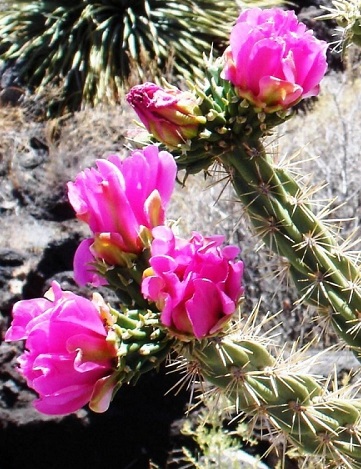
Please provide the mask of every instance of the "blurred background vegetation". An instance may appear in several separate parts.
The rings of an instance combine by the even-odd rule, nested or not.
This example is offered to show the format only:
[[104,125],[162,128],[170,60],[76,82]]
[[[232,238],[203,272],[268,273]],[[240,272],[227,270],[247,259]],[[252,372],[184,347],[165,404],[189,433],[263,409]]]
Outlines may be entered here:
[[239,13],[240,7],[247,5],[268,5],[280,3],[276,0],[243,1],[231,0],[184,0],[180,1],[158,0],[22,0],[15,2],[5,2],[0,12],[0,59],[3,63],[3,71],[10,68],[16,76],[15,83],[36,92],[50,86],[60,89],[59,103],[60,111],[67,109],[76,110],[84,103],[96,104],[101,102],[119,103],[124,93],[124,87],[148,80],[156,81],[165,76],[171,82],[187,79],[192,76],[200,77],[204,54],[208,56],[213,48],[218,53],[224,49],[231,27]]

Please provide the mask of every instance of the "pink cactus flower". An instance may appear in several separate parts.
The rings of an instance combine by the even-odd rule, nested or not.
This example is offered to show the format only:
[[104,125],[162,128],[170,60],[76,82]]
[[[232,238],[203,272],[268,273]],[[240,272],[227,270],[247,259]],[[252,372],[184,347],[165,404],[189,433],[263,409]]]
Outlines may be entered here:
[[151,247],[150,268],[145,271],[142,286],[142,292],[145,297],[155,302],[161,313],[161,322],[179,337],[201,339],[219,332],[235,311],[239,300],[243,292],[242,284],[243,266],[242,261],[234,261],[240,250],[235,246],[228,246],[221,248],[224,239],[223,235],[204,238],[201,234],[194,232],[192,238],[188,241],[174,236],[173,232],[167,227],[161,226],[153,229],[152,233],[154,238]]
[[20,373],[24,376],[29,387],[38,393],[39,399],[34,402],[35,408],[40,412],[53,415],[68,414],[76,411],[88,403],[91,409],[97,412],[103,412],[108,408],[116,382],[114,373],[117,362],[117,349],[114,340],[107,339],[108,332],[105,324],[110,316],[105,305],[99,305],[99,300],[93,302],[69,292],[61,290],[60,285],[53,281],[52,287],[43,298],[19,301],[14,305],[12,323],[5,336],[6,341],[25,340],[25,350],[18,360]]
[[133,87],[127,95],[127,100],[136,112],[139,118],[149,132],[159,141],[171,148],[183,143],[197,136],[199,125],[206,122],[205,117],[200,115],[201,113],[197,103],[197,99],[191,92],[179,90],[175,87],[165,89],[153,83],[147,83]]
[[248,100],[256,107],[266,112],[273,112],[286,109],[294,105],[304,98],[314,96],[319,93],[319,84],[327,69],[326,54],[327,44],[314,37],[312,31],[306,30],[306,26],[298,21],[294,12],[275,8],[262,10],[258,8],[252,8],[241,13],[231,32],[230,43],[224,54],[225,65],[222,74],[223,78],[230,81],[235,87],[239,96]]
[[98,285],[105,282],[94,271],[90,263],[100,259],[111,265],[125,265],[124,253],[137,255],[144,249],[144,241],[150,236],[150,232],[153,227],[163,224],[165,217],[165,209],[169,201],[174,188],[176,175],[176,165],[171,154],[165,151],[159,151],[157,146],[152,145],[140,150],[133,151],[129,157],[122,160],[120,156],[110,156],[108,160],[103,159],[97,160],[97,168],[86,169],[77,176],[75,182],[68,182],[68,196],[78,218],[87,223],[93,233],[93,237],[83,241],[79,247],[74,260],[74,271],[76,280],[81,286],[88,282]]

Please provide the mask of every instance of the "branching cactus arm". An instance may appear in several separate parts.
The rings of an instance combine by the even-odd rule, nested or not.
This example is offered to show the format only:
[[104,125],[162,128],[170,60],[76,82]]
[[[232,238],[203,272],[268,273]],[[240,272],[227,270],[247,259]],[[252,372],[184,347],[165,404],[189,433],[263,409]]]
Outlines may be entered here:
[[[305,96],[317,95],[320,81],[326,69],[325,44],[317,40],[289,13],[282,13],[278,10],[261,11],[256,9],[242,13],[231,34],[230,45],[223,57],[208,63],[204,84],[191,84],[198,115],[189,116],[193,124],[198,126],[198,136],[186,141],[179,139],[178,145],[172,149],[179,169],[184,169],[190,174],[211,168],[214,164],[220,164],[226,172],[256,231],[271,249],[289,260],[289,272],[297,287],[300,299],[316,306],[320,314],[327,317],[334,326],[336,332],[361,358],[361,273],[359,263],[341,247],[332,231],[323,220],[323,216],[312,211],[312,188],[305,186],[284,168],[277,165],[264,149],[264,138],[270,135],[273,129],[284,122],[292,116],[292,106]],[[290,33],[291,28],[305,48],[302,52],[295,46],[291,61],[290,54],[280,59],[282,66],[273,64],[263,67],[259,50],[265,43],[270,48],[265,54],[277,49],[280,42],[284,41],[286,51],[292,49],[294,43]],[[274,16],[272,25],[277,25],[281,17],[279,29],[265,38],[262,44],[258,43],[259,36],[269,29],[269,16]],[[157,99],[154,95],[152,105],[156,112],[143,122],[148,129],[150,120],[159,119]],[[127,100],[138,110],[130,92]],[[255,27],[263,21],[266,25],[265,29]],[[200,120],[200,114],[206,118],[204,125]],[[293,59],[292,74],[288,67]],[[282,33],[282,25],[288,23],[287,27]],[[243,34],[244,29],[250,32],[249,36]],[[147,86],[142,91],[148,93]]]
[[[251,219],[256,231],[271,249],[288,259],[290,273],[300,294],[300,298],[318,307],[320,314],[329,315],[336,331],[356,352],[360,357],[361,333],[359,325],[359,314],[361,310],[361,277],[360,268],[348,254],[341,249],[330,230],[309,207],[306,189],[296,183],[285,170],[277,168],[269,156],[258,145],[250,150],[241,145],[234,151],[222,155],[220,159],[228,173],[237,193]],[[251,172],[253,173],[251,179],[246,176]],[[247,173],[242,169],[247,166]],[[297,196],[293,195],[296,187]]]
[[245,414],[252,420],[267,421],[269,426],[277,433],[282,433],[291,442],[307,454],[318,456],[324,461],[326,467],[339,467],[356,468],[361,467],[360,426],[360,418],[361,400],[343,397],[329,391],[313,376],[300,370],[296,362],[286,362],[281,358],[274,358],[264,345],[252,339],[244,340],[233,335],[183,345],[182,352],[192,365],[196,362],[201,375],[234,403],[236,411]]

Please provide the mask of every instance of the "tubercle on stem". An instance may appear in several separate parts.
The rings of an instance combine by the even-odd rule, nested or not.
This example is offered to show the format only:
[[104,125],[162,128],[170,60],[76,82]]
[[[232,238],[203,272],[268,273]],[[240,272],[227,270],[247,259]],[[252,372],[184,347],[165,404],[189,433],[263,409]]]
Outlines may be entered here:
[[301,369],[298,362],[286,362],[280,357],[274,358],[264,346],[255,339],[244,339],[226,335],[221,338],[212,338],[185,344],[182,351],[185,357],[193,363],[196,362],[199,371],[204,378],[211,383],[234,404],[236,413],[248,415],[249,419],[266,419],[276,433],[281,433],[304,452],[324,458],[324,462],[332,462],[338,459],[343,460],[349,468],[360,467],[361,459],[361,449],[359,443],[361,401],[336,395],[328,391],[316,378]]
[[256,231],[271,250],[288,259],[290,266],[290,273],[300,294],[300,298],[322,310],[331,308],[333,324],[337,333],[353,350],[361,360],[361,272],[359,266],[337,242],[333,234],[322,220],[311,208],[311,201],[308,195],[313,190],[300,184],[283,168],[278,168],[266,153],[262,145],[263,134],[260,128],[260,122],[256,118],[254,131],[234,136],[230,132],[222,149],[218,148],[218,153],[202,151],[201,160],[197,166],[197,146],[179,156],[180,167],[187,169],[187,161],[191,162],[192,171],[205,169],[216,161],[223,166],[238,196]]
[[[241,144],[234,152],[226,154],[222,157],[222,164],[231,175],[231,181],[255,228],[271,249],[289,260],[293,279],[303,299],[317,306],[324,307],[331,306],[335,315],[336,333],[341,326],[340,336],[351,345],[359,357],[361,348],[361,328],[357,327],[361,310],[361,288],[359,284],[360,272],[358,267],[348,255],[337,248],[337,243],[329,230],[308,207],[293,207],[289,202],[289,194],[285,185],[278,181],[279,170],[274,167],[271,160],[263,155],[260,150],[260,142],[252,146],[258,150],[257,158],[249,156],[249,150],[243,150]],[[269,190],[262,193],[254,189],[264,180],[273,181]],[[293,193],[297,192],[305,200],[303,189],[293,179],[291,188]],[[287,173],[283,169],[282,174],[283,181],[287,178]],[[351,286],[354,294],[349,295]],[[339,315],[344,321],[337,320]]]

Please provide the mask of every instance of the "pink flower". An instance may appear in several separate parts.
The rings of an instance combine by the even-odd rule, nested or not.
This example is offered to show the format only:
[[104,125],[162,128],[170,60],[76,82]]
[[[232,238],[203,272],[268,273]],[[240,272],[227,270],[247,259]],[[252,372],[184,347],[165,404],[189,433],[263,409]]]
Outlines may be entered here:
[[127,95],[127,100],[134,109],[147,130],[159,141],[170,147],[175,147],[197,136],[199,125],[206,122],[206,118],[202,116],[195,97],[191,92],[179,90],[175,87],[164,89],[153,83],[147,83],[133,87]]
[[242,12],[231,32],[230,45],[226,50],[224,55],[225,65],[221,76],[231,82],[235,86],[239,96],[248,100],[258,108],[267,112],[272,112],[291,107],[303,98],[315,96],[319,93],[319,84],[327,69],[326,54],[327,44],[315,38],[311,30],[306,30],[306,26],[298,21],[294,11],[286,11],[276,8],[262,10],[258,8],[254,8]]
[[195,231],[189,241],[175,237],[173,233],[169,228],[163,226],[155,228],[152,232],[154,239],[151,246],[150,268],[145,271],[142,286],[142,292],[145,297],[155,302],[161,313],[161,322],[177,335],[182,336],[194,337],[200,339],[218,332],[230,318],[235,311],[243,289],[241,284],[243,272],[243,262],[234,260],[240,250],[235,246],[220,247],[224,239],[221,235],[205,238]]
[[39,395],[39,399],[33,404],[37,410],[46,414],[67,414],[76,411],[89,402],[93,411],[102,412],[108,408],[113,389],[116,384],[114,370],[117,363],[117,349],[113,341],[107,339],[107,330],[104,324],[109,314],[104,307],[70,292],[62,291],[57,283],[53,282],[52,286],[45,298],[19,301],[14,305],[12,324],[5,336],[6,341],[25,340],[25,351],[19,358],[20,372],[25,378],[29,387],[33,388]]
[[97,160],[97,168],[86,169],[77,176],[75,182],[68,182],[68,196],[78,218],[87,223],[93,233],[93,237],[83,241],[79,247],[74,260],[74,273],[76,281],[81,285],[89,282],[101,285],[102,281],[90,266],[95,260],[100,259],[111,265],[125,265],[124,253],[138,254],[144,249],[144,242],[150,235],[150,230],[154,227],[164,223],[165,215],[165,209],[170,199],[174,187],[176,175],[176,165],[171,154],[165,151],[159,151],[157,146],[152,145],[140,150],[133,151],[130,157],[122,160],[120,156],[110,156],[108,160],[103,159]]

